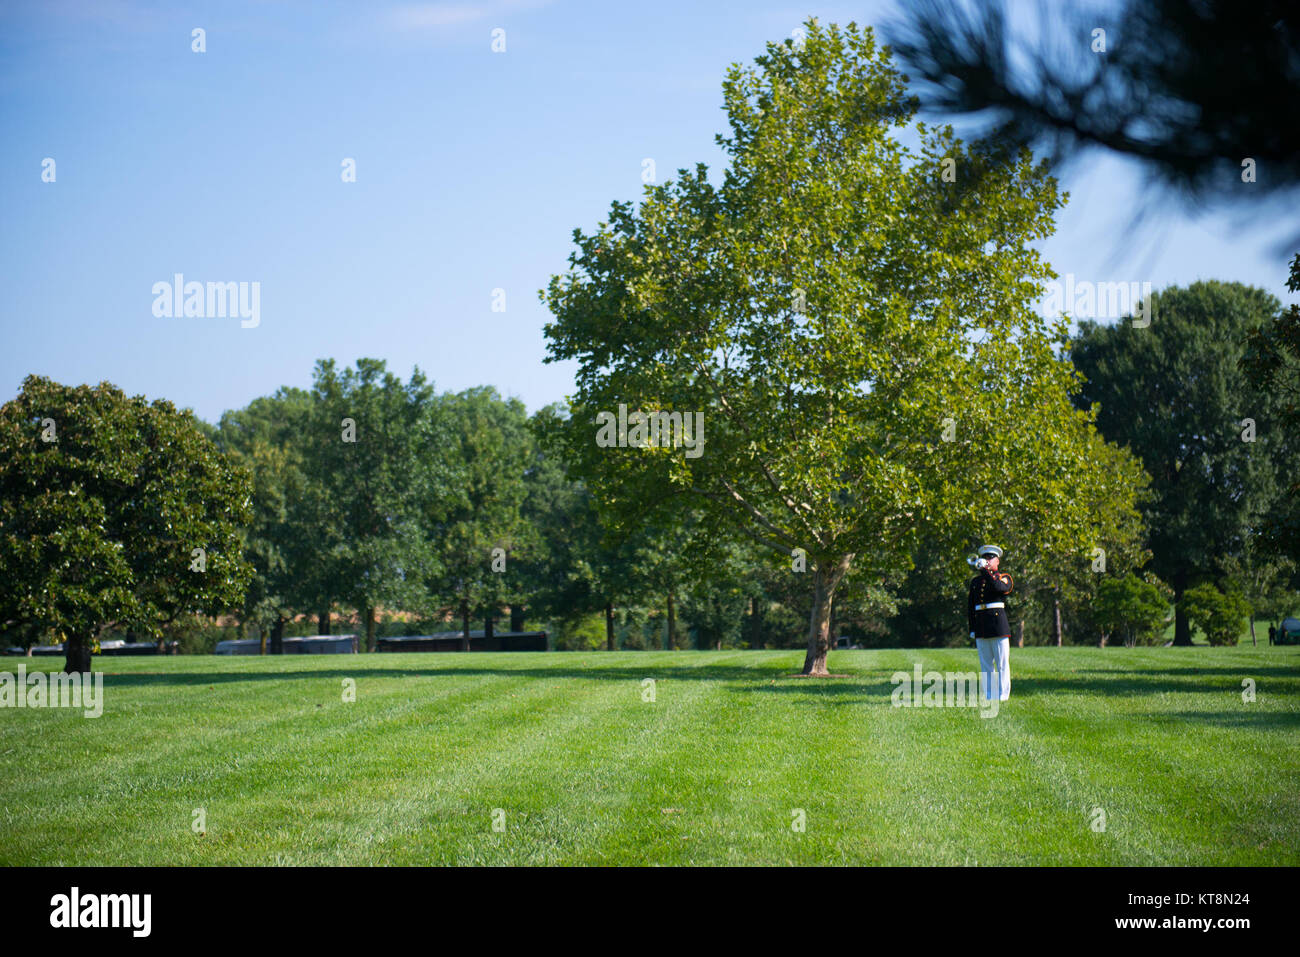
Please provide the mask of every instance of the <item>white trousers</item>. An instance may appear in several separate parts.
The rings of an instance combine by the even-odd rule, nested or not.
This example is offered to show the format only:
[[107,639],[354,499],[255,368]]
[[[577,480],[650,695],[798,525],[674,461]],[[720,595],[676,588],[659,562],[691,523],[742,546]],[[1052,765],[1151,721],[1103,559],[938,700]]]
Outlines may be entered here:
[[978,650],[982,682],[984,687],[984,699],[993,700],[993,689],[997,687],[999,700],[1009,699],[1011,682],[1009,667],[1009,637],[1001,638],[977,638],[976,642]]

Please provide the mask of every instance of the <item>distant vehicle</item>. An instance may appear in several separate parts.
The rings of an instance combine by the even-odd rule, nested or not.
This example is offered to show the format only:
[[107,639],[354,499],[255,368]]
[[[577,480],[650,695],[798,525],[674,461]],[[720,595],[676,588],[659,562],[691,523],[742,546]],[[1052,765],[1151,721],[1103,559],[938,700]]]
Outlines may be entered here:
[[1284,618],[1276,636],[1276,644],[1285,645],[1300,644],[1300,619],[1293,617]]

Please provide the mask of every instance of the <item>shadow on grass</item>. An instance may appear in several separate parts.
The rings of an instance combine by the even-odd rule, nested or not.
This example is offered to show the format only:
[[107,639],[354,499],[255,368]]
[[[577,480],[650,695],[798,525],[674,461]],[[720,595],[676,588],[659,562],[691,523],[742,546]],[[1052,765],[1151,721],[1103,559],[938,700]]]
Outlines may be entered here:
[[[1081,695],[1100,698],[1113,697],[1138,698],[1167,693],[1237,695],[1242,690],[1238,680],[1224,680],[1225,675],[1208,675],[1209,681],[1197,681],[1195,672],[1181,678],[1168,678],[1161,672],[1128,673],[1101,672],[1112,676],[1103,678],[1084,678],[1072,676],[1018,676],[1013,666],[1012,701],[1029,698],[1052,698]],[[895,686],[890,679],[894,671],[881,671],[873,674],[857,674],[834,683],[811,683],[804,679],[772,683],[748,682],[729,689],[745,693],[790,695],[812,703],[867,704],[890,699]],[[1266,714],[1273,714],[1279,725],[1286,726],[1300,721],[1300,713],[1260,712],[1241,716],[1241,726],[1250,726],[1252,721],[1267,723]],[[1256,669],[1248,676],[1300,679],[1300,674],[1287,669]],[[1213,720],[1218,712],[1186,712],[1187,716]],[[1243,674],[1228,670],[1231,679],[1240,679]],[[1235,712],[1223,712],[1222,716],[1226,721]]]
[[806,679],[789,677],[791,667],[765,668],[730,666],[667,667],[650,665],[644,668],[559,666],[547,668],[487,668],[483,667],[417,668],[311,668],[298,670],[243,672],[105,672],[105,685],[117,687],[150,686],[194,686],[249,682],[342,679],[370,679],[491,677],[496,678],[571,679],[603,681],[640,681],[644,679],[756,683],[783,680],[809,686],[853,680],[852,678],[826,679]]
[[[565,666],[549,668],[484,668],[356,669],[334,668],[269,672],[125,673],[105,674],[105,688],[193,688],[196,692],[246,682],[300,681],[306,679],[335,682],[348,677],[363,683],[369,679],[463,679],[467,677],[510,680],[515,677],[544,681],[621,682],[636,686],[646,677],[661,682],[710,682],[731,693],[750,696],[775,695],[796,704],[876,706],[889,703],[894,686],[889,679],[893,670],[851,674],[839,678],[813,679],[794,676],[790,667],[770,668],[727,666],[621,668],[617,667],[586,668]],[[422,685],[424,694],[438,686]]]
[[1192,676],[1219,675],[1239,677],[1254,677],[1260,675],[1272,677],[1288,677],[1300,679],[1300,666],[1285,667],[1283,666],[1258,668],[1244,663],[1238,667],[1137,668],[1097,669],[1070,669],[1070,674],[1086,674],[1109,675],[1121,674],[1134,675],[1150,674],[1155,675],[1185,675]]
[[1178,712],[1158,712],[1147,715],[1158,723],[1181,723],[1190,721],[1216,725],[1224,728],[1258,730],[1279,730],[1300,728],[1300,711],[1283,712],[1256,710],[1233,710],[1235,711],[1207,712],[1184,711]]
[[[644,667],[561,664],[549,667],[437,667],[431,662],[429,667],[348,667],[298,668],[281,671],[155,672],[105,672],[105,686],[116,688],[149,687],[213,687],[241,683],[314,680],[326,681],[384,679],[461,678],[567,680],[638,683],[648,677],[658,681],[717,682],[732,693],[779,696],[803,703],[826,704],[876,704],[889,701],[895,686],[890,677],[899,669],[875,669],[849,673],[843,677],[818,679],[796,677],[789,663],[767,664],[753,667],[740,665],[656,665],[649,663]],[[1292,668],[1185,668],[1124,670],[1084,669],[1058,675],[1018,675],[1013,664],[1013,699],[1073,695],[1138,697],[1164,693],[1238,693],[1241,677],[1300,679],[1300,672]],[[1188,712],[1188,717],[1213,717],[1201,712]],[[1243,723],[1258,720],[1243,712]],[[1293,720],[1284,713],[1278,716],[1284,723]]]
[[1072,675],[1055,676],[1051,675],[1019,678],[1012,667],[1013,691],[1018,694],[1082,693],[1103,695],[1142,696],[1164,693],[1238,693],[1242,690],[1241,679],[1283,678],[1300,683],[1300,673],[1292,669],[1212,669],[1196,670],[1087,672],[1110,677],[1089,678]]

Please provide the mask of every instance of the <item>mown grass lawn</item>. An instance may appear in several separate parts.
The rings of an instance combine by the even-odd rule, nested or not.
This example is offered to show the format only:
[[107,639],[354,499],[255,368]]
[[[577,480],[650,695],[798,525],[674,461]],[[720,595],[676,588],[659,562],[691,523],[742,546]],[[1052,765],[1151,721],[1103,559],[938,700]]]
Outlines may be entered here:
[[[0,864],[1290,864],[1300,863],[1300,648],[1012,649],[1013,696],[993,719],[974,708],[892,708],[890,674],[898,670],[973,671],[974,650],[833,652],[830,667],[847,678],[797,679],[802,652],[658,652],[248,657],[96,658],[105,675],[105,713],[95,720],[69,710],[0,709]],[[58,660],[7,658],[0,669],[57,668]],[[343,702],[344,679],[355,679],[356,702]],[[1241,700],[1246,678],[1257,683],[1254,703]],[[645,678],[654,678],[654,702],[645,701]],[[204,833],[191,827],[202,808]]]

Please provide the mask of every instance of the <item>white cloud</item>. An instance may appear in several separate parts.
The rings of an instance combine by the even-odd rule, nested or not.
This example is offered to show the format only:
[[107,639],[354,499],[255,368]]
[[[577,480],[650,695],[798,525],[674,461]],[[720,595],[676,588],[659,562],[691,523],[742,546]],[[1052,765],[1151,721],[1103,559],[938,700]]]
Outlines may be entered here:
[[415,29],[432,28],[468,22],[488,16],[492,12],[492,7],[485,5],[427,3],[406,5],[392,9],[389,14],[389,20],[394,26],[404,29]]
[[474,4],[470,3],[427,3],[405,4],[392,8],[388,13],[387,20],[390,25],[403,30],[433,29],[471,22],[509,13],[547,5],[550,0],[499,0],[495,2]]

